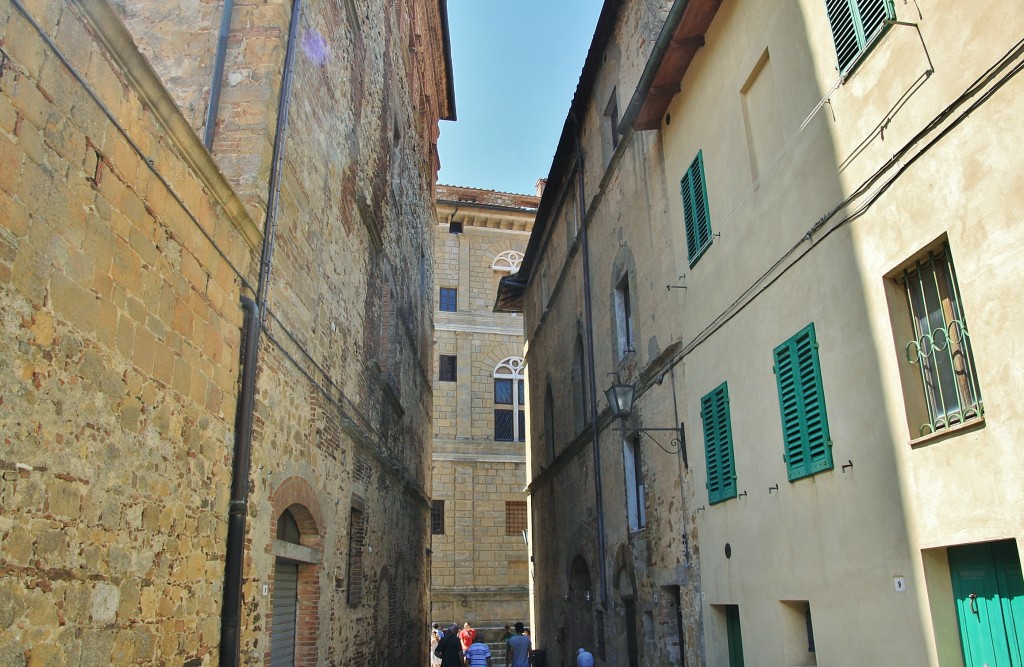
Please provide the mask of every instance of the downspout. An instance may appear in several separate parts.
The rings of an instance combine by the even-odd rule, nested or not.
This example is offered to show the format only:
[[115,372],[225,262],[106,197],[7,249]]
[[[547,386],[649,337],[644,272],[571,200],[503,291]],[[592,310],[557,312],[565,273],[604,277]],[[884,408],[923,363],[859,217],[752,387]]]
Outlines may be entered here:
[[251,453],[253,410],[260,327],[260,317],[259,308],[253,300],[243,296],[241,302],[245,313],[245,334],[241,357],[241,383],[235,427],[235,447],[228,521],[227,546],[225,556],[225,577],[221,629],[220,662],[221,666],[238,665],[239,635],[244,548]]
[[582,255],[585,325],[587,344],[590,409],[594,465],[596,514],[598,537],[598,557],[601,603],[604,611],[608,611],[607,596],[605,528],[603,509],[603,493],[599,439],[600,430],[598,423],[596,376],[594,352],[593,323],[590,272],[589,244],[588,240],[583,155],[581,150],[579,121],[574,113],[570,113],[574,126],[575,151],[576,155]]
[[303,0],[293,0],[276,124],[269,184],[268,204],[261,255],[256,301],[243,297],[242,305],[246,312],[246,334],[242,357],[242,377],[236,416],[236,443],[232,475],[232,493],[229,505],[228,533],[225,557],[225,576],[221,622],[220,667],[236,667],[240,662],[240,627],[247,513],[255,387],[260,337],[267,310],[267,294],[276,236],[277,217],[284,149],[298,29]]
[[228,37],[232,18],[234,0],[225,0],[222,15],[215,56],[214,69],[211,84],[210,97],[208,105],[204,137],[204,144],[208,150],[212,150],[216,121],[219,105],[219,101],[225,64]]

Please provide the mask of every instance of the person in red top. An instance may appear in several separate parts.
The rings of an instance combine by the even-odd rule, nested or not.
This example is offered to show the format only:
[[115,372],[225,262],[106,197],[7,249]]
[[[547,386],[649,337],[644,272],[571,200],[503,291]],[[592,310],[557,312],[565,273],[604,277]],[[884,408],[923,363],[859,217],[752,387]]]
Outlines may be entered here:
[[471,626],[467,620],[464,625],[462,630],[457,633],[464,651],[468,650],[469,646],[473,644],[476,637],[476,631]]

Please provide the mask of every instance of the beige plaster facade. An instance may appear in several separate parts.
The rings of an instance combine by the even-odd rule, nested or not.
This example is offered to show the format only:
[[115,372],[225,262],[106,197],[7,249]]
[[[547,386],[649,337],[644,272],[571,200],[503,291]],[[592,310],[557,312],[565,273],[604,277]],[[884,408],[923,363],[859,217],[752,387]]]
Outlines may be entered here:
[[[578,643],[592,641],[605,665],[690,665],[752,665],[962,665],[1005,664],[962,642],[975,618],[1012,628],[982,635],[998,651],[1014,651],[1013,613],[985,606],[1020,598],[1021,592],[985,591],[966,575],[968,554],[1005,552],[1006,572],[1019,572],[1021,471],[1013,453],[1024,437],[1018,400],[1024,376],[1011,357],[1022,331],[1014,276],[1022,274],[1021,109],[1024,11],[1002,2],[858,3],[880,9],[840,64],[825,3],[818,0],[727,2],[673,2],[660,34],[641,48],[635,39],[651,2],[607,3],[572,111],[580,121],[585,191],[578,190],[574,120],[568,119],[519,277],[502,286],[511,307],[523,292],[533,419],[529,469],[535,535],[537,643],[564,665]],[[603,395],[612,371],[638,387],[629,427],[685,427],[685,449],[675,456],[638,433],[639,458],[624,442]],[[923,370],[915,351],[946,336],[951,331],[954,371]],[[687,218],[684,188],[698,156],[707,217]],[[787,342],[801,346],[800,405],[790,402]],[[911,313],[926,284],[941,286],[927,323]],[[621,112],[618,142],[612,141],[611,100]],[[587,250],[573,211],[584,201]],[[708,424],[728,414],[728,438]],[[800,450],[799,436],[822,443],[819,450]],[[822,396],[823,408],[812,418],[808,406]],[[648,434],[668,446],[664,431]],[[589,286],[582,269],[589,253]]]
[[526,424],[525,401],[511,395],[525,380],[521,363],[524,352],[521,315],[492,312],[498,279],[518,269],[533,222],[539,197],[443,185],[437,186],[437,224],[434,238],[436,311],[434,315],[434,401],[432,479],[435,513],[431,549],[430,618],[444,624],[469,622],[491,642],[499,640],[504,625],[528,620],[528,570],[525,450],[525,433],[515,422],[517,410]]
[[[224,78],[215,78],[211,64],[226,3],[83,0],[4,0],[0,5],[0,549],[0,665],[323,665],[414,664],[423,656],[428,587],[431,292],[431,243],[438,118],[453,118],[443,2],[239,2],[227,23]],[[212,83],[224,87],[211,146],[200,139]],[[255,370],[252,410],[246,409],[244,367]],[[365,641],[367,627],[384,634],[378,644]]]

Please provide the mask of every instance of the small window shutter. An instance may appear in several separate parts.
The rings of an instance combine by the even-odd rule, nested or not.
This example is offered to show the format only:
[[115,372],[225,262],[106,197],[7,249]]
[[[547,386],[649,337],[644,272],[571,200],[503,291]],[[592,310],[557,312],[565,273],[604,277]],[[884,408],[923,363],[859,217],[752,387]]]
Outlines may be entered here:
[[778,388],[786,464],[790,481],[833,467],[829,434],[814,327],[813,322],[774,350],[775,364],[774,368]]
[[709,502],[716,503],[736,496],[736,479],[727,383],[724,383],[701,399],[701,416],[703,423],[707,468],[707,483]]
[[886,27],[883,21],[896,17],[891,0],[825,0],[826,10],[832,32],[837,55],[838,69],[844,73],[856,62],[859,57]]
[[695,224],[694,199],[692,179],[692,169],[686,173],[681,183],[681,194],[683,203],[685,226],[685,230],[688,253],[688,258],[691,259],[696,255],[698,247],[697,242]]
[[692,265],[706,247],[711,241],[711,233],[702,152],[700,150],[681,181],[681,193],[683,204],[688,257]]
[[841,72],[845,71],[856,58],[860,51],[853,11],[850,6],[851,0],[825,0],[826,10],[831,28],[837,55],[838,67]]
[[859,27],[862,33],[865,45],[870,44],[885,27],[884,21],[895,17],[892,5],[892,0],[854,0],[859,8]]
[[705,175],[702,154],[700,150],[690,169],[693,173],[694,202],[696,221],[696,231],[698,248],[703,249],[711,240],[711,233],[708,209]]

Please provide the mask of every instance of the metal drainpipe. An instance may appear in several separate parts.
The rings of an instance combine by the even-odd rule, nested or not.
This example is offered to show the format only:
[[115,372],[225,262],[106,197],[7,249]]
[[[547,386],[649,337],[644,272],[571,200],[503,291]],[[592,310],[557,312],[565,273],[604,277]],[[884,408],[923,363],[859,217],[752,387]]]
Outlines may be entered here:
[[287,129],[295,51],[302,0],[293,1],[279,101],[271,168],[268,187],[269,191],[256,301],[243,297],[242,305],[246,312],[246,335],[243,353],[241,385],[236,416],[236,444],[232,476],[232,494],[229,506],[228,534],[225,556],[225,577],[223,598],[220,655],[220,667],[235,667],[240,662],[240,627],[246,527],[255,385],[260,336],[266,315],[267,294],[276,236],[276,226],[285,138]]
[[225,0],[215,56],[214,70],[212,78],[210,96],[207,112],[204,137],[204,144],[208,150],[212,150],[217,115],[218,111],[227,47],[227,43],[233,11],[234,0]]
[[586,218],[586,206],[583,156],[580,141],[580,131],[579,122],[575,114],[570,113],[574,126],[574,133],[577,168],[583,271],[583,283],[585,314],[585,326],[587,341],[589,391],[594,465],[596,514],[597,518],[599,571],[601,604],[604,610],[608,609],[607,596],[605,527],[603,509],[603,493],[599,439],[595,368],[589,248]]
[[245,335],[241,358],[242,367],[238,408],[236,413],[234,462],[232,476],[231,499],[229,505],[227,545],[225,556],[225,580],[222,607],[220,660],[221,666],[233,666],[238,664],[242,579],[251,450],[253,410],[260,327],[259,308],[253,300],[243,296],[241,301],[245,314]]

